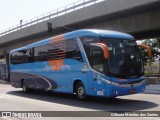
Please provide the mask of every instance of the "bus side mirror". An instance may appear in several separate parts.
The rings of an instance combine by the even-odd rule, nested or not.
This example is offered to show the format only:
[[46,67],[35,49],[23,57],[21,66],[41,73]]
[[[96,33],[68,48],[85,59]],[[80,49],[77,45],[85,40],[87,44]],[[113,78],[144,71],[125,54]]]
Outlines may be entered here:
[[149,46],[143,44],[139,44],[138,46],[147,50],[149,60],[151,58],[152,54],[151,50]]
[[108,48],[105,44],[101,43],[91,43],[90,45],[99,47],[103,50],[104,58],[107,59],[109,58],[109,52]]

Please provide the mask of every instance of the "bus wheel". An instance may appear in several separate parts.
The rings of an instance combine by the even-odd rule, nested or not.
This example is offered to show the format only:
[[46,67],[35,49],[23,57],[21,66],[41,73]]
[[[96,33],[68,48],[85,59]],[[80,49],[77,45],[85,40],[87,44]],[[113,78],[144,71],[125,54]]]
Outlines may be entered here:
[[76,92],[77,98],[81,100],[85,100],[86,98],[86,93],[85,88],[82,82],[79,82],[76,87]]
[[22,84],[22,88],[23,92],[29,92],[29,90],[28,89],[25,81],[23,81]]

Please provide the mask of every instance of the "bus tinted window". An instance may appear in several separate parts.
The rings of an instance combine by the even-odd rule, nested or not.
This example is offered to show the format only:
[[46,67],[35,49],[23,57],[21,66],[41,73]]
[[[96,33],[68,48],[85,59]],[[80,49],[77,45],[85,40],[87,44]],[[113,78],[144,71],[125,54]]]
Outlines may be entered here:
[[34,48],[34,62],[43,61],[55,60],[60,59],[64,59],[66,55],[65,56],[65,52],[64,50],[59,48],[57,43],[52,44],[51,42],[50,44],[48,44]]
[[94,43],[99,42],[99,41],[98,37],[94,36],[82,36],[84,37],[80,37],[80,39],[83,45],[89,45],[90,43]]
[[17,51],[11,54],[11,63],[14,64],[18,64],[29,63],[30,61],[30,57],[29,50],[20,50],[22,51]]
[[70,39],[72,40],[60,41],[52,43],[37,47],[34,48],[34,62],[41,61],[57,60],[60,59],[68,59],[66,58],[74,59],[79,61],[83,61],[82,58],[78,44],[76,40],[77,39]]
[[92,48],[91,56],[91,60],[90,58],[91,63],[90,64],[93,69],[99,72],[104,73],[104,61],[103,57],[104,59],[103,55],[103,51],[102,50],[98,48],[94,48],[93,50]]
[[85,51],[88,59],[90,64],[91,62],[91,57],[90,59],[91,55],[90,57],[90,51],[89,47],[90,43],[95,43],[99,42],[99,38],[95,36],[84,36],[80,37],[81,42],[83,45]]
[[65,41],[64,40],[60,40],[62,41],[58,41],[53,43],[48,44],[48,60],[54,60],[61,59],[65,59],[66,55],[66,48]]
[[67,40],[66,43],[66,58],[68,58],[80,61],[82,62],[83,60],[81,54],[80,49],[76,40],[77,39],[73,39],[71,40]]
[[44,46],[35,47],[34,50],[34,62],[43,61],[47,60],[48,58],[48,47],[47,49],[48,45],[42,45]]

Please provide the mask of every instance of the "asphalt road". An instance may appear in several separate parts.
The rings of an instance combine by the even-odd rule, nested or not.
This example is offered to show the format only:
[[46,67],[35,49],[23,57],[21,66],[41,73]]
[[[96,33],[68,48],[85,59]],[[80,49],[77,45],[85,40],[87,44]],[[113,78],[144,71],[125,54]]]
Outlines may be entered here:
[[[87,101],[80,101],[76,99],[74,95],[63,94],[59,94],[51,92],[45,92],[23,93],[21,89],[14,88],[9,85],[4,84],[0,84],[0,111],[86,111],[86,113],[89,111],[141,111],[160,111],[160,95],[156,94],[139,94],[124,96],[118,97],[115,99],[99,98],[93,97],[89,97]],[[77,120],[81,119],[86,120],[96,120],[98,119],[107,120],[105,119],[116,120],[120,118],[116,117],[92,117],[87,118],[79,117],[74,118],[72,117],[61,117],[63,118],[57,117],[53,117],[55,118],[54,119],[62,120],[62,119]],[[35,119],[39,120],[39,118],[22,118],[18,117],[14,118],[10,118],[6,117],[8,118],[0,118],[0,120],[26,120],[30,119],[31,120],[35,120]],[[137,118],[141,120],[157,120],[160,118],[154,117],[139,117]],[[121,117],[122,120],[128,120],[128,119],[127,117]],[[135,117],[131,117],[129,120],[136,119],[138,119]],[[42,120],[45,119],[53,119],[54,118],[50,118],[41,118]],[[71,114],[75,114],[76,113],[69,113]],[[78,112],[76,114],[82,113]]]

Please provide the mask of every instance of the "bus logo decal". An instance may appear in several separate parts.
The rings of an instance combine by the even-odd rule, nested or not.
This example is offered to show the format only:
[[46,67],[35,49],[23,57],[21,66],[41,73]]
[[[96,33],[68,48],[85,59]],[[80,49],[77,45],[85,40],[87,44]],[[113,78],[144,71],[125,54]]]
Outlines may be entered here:
[[62,60],[55,60],[49,61],[49,63],[52,69],[56,71],[59,71],[62,67],[64,63],[64,59],[60,59]]

